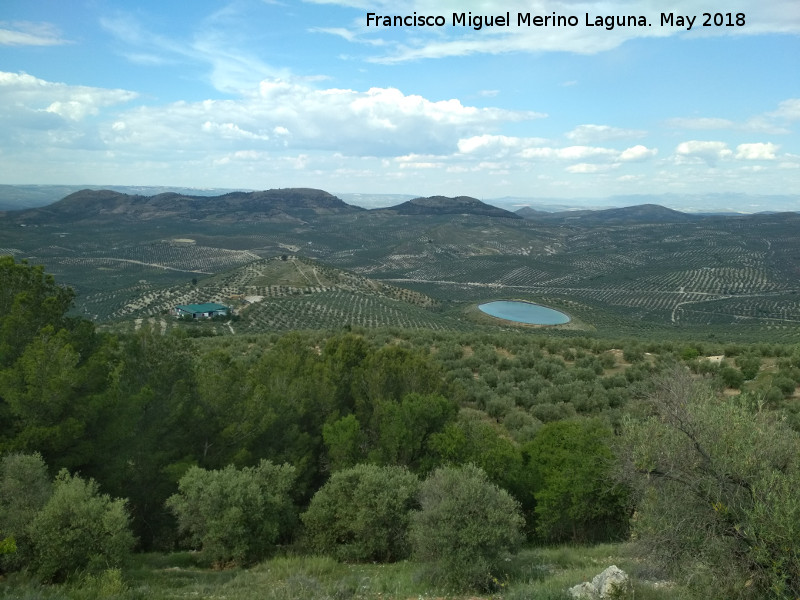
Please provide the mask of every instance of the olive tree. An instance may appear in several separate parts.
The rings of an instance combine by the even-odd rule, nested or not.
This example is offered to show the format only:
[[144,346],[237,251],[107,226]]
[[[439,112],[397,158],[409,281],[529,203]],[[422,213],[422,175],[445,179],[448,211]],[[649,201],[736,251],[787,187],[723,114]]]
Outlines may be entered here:
[[518,502],[507,492],[490,482],[484,471],[471,464],[460,467],[444,467],[436,470],[422,483],[419,496],[420,510],[412,515],[411,537],[413,552],[416,558],[428,564],[432,576],[449,587],[457,589],[488,587],[504,554],[513,549],[523,540],[522,530],[524,523]]
[[295,514],[291,494],[295,481],[296,468],[287,464],[279,466],[262,459],[257,466],[238,469],[231,465],[219,470],[207,470],[197,467],[191,467],[179,481],[179,491],[168,499],[166,504],[177,516],[180,531],[186,535],[191,546],[198,548],[216,565],[244,564],[263,558],[273,549],[281,534],[286,533],[294,522]]
[[330,479],[312,498],[309,508],[302,516],[309,545],[314,551],[329,554],[340,560],[351,561],[391,561],[405,558],[409,552],[408,531],[411,510],[417,506],[416,499],[420,484],[419,479],[404,467],[361,464],[354,467],[334,473]]
[[41,579],[47,581],[60,581],[77,572],[84,570],[102,570],[120,565],[132,550],[135,540],[130,528],[130,519],[123,499],[113,499],[99,492],[99,486],[93,479],[85,480],[62,469],[54,481],[52,494],[47,502],[35,516],[28,529],[33,551],[31,566]]
[[800,553],[795,542],[800,538],[800,436],[776,415],[760,409],[758,403],[721,397],[693,381],[686,370],[674,370],[662,379],[651,400],[651,416],[638,420],[625,420],[620,453],[623,479],[634,488],[637,501],[632,531],[641,549],[673,573],[698,586],[705,597],[796,597],[800,595]]

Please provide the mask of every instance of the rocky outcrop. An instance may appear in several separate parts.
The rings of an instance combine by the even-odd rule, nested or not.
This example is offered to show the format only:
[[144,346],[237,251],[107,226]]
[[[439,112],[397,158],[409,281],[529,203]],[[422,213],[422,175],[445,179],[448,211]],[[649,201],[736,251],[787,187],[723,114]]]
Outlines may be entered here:
[[632,587],[629,576],[623,571],[614,565],[612,565],[593,578],[592,582],[584,582],[569,589],[569,592],[572,597],[579,600],[623,600],[632,597]]

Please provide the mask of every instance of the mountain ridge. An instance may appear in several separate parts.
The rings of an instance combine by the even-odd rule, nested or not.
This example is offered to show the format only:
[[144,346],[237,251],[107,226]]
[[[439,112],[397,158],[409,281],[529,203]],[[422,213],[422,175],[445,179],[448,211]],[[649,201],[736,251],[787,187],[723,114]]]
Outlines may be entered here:
[[246,221],[287,222],[303,223],[320,215],[363,211],[364,209],[350,205],[325,191],[309,188],[286,188],[251,192],[235,191],[216,196],[191,195],[174,192],[165,192],[150,196],[128,194],[111,190],[86,189],[75,192],[52,204],[43,207],[5,212],[5,216],[19,222],[44,223],[54,221],[63,222],[125,220],[148,221],[168,218],[195,221],[211,220],[223,223]]
[[394,213],[404,215],[429,215],[466,214],[495,217],[519,219],[520,215],[492,205],[487,204],[475,198],[467,196],[448,197],[442,196],[432,196],[415,198],[394,206],[374,210]]
[[527,219],[551,223],[558,222],[586,225],[613,225],[617,224],[694,222],[706,218],[705,215],[690,214],[668,208],[655,204],[644,204],[632,206],[597,210],[579,210],[548,213],[532,210],[527,207],[521,209],[516,213]]

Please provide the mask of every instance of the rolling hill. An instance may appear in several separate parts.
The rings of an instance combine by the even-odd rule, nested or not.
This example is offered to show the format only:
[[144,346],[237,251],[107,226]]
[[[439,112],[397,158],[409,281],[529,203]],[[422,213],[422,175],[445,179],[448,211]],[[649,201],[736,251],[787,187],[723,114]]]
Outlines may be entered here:
[[232,192],[217,196],[193,196],[171,192],[158,194],[153,196],[131,195],[110,190],[82,190],[71,194],[59,201],[44,207],[6,213],[6,217],[18,223],[82,223],[169,220],[202,221],[221,223],[253,222],[304,223],[320,215],[326,215],[362,211],[363,209],[347,204],[340,199],[322,190],[302,188],[291,188],[251,192]]
[[101,321],[115,321],[114,329],[137,328],[146,322],[166,330],[183,324],[170,313],[175,305],[214,302],[230,306],[236,318],[233,324],[206,321],[193,323],[189,325],[220,333],[251,333],[311,328],[339,328],[345,325],[364,326],[396,326],[409,328],[456,329],[463,327],[457,318],[441,314],[436,309],[439,303],[425,294],[377,281],[305,258],[285,255],[251,262],[241,267],[191,283],[169,286],[140,286],[115,304],[97,301],[93,305],[113,309],[111,313],[95,316]]
[[579,210],[548,213],[525,208],[518,210],[517,214],[527,219],[533,219],[543,222],[599,226],[608,225],[673,223],[682,223],[695,222],[705,217],[701,215],[685,213],[654,204],[643,204],[634,206],[597,210]]
[[403,215],[473,215],[510,218],[517,219],[522,217],[514,213],[485,203],[471,197],[462,196],[456,197],[433,196],[422,198],[416,198],[391,207],[377,210]]

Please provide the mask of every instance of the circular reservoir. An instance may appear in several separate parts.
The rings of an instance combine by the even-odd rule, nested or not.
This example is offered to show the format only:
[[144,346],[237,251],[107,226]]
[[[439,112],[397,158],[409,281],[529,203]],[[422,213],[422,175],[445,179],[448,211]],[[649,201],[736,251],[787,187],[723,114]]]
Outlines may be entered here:
[[544,325],[555,325],[567,323],[571,320],[567,315],[559,311],[533,303],[521,301],[494,301],[478,305],[479,310],[493,317],[509,321],[527,324]]

